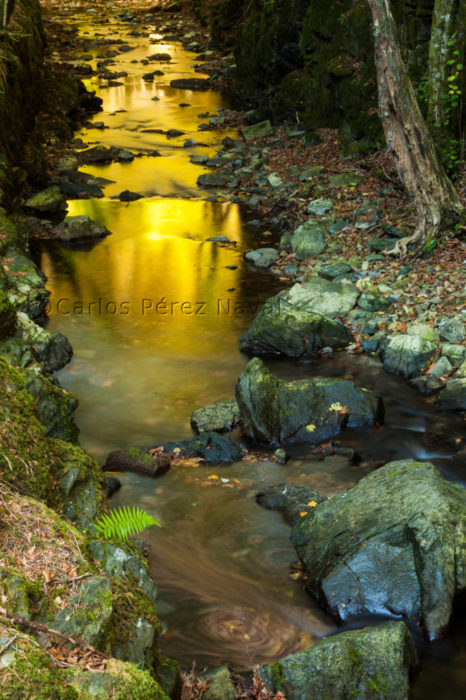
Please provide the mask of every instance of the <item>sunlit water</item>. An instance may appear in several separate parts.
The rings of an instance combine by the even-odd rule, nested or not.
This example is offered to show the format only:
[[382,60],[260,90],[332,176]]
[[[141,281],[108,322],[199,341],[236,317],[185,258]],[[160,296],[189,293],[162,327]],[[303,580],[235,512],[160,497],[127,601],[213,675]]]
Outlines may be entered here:
[[[113,234],[95,244],[67,246],[48,244],[41,248],[41,266],[47,276],[51,299],[49,327],[67,334],[74,348],[74,360],[58,374],[62,384],[80,398],[77,416],[83,446],[101,462],[111,449],[133,445],[146,446],[190,436],[189,417],[196,407],[234,395],[235,382],[248,360],[238,349],[238,336],[248,326],[260,302],[280,288],[275,278],[252,270],[243,262],[243,251],[270,243],[268,234],[246,224],[254,215],[236,203],[204,201],[211,194],[195,186],[202,169],[189,163],[191,153],[213,153],[226,132],[198,132],[199,114],[226,105],[219,93],[176,91],[167,85],[172,78],[191,76],[194,58],[177,43],[150,44],[146,37],[127,37],[134,50],[116,57],[113,69],[129,72],[121,87],[99,88],[96,79],[88,82],[104,100],[104,110],[92,120],[106,123],[108,130],[85,129],[77,134],[88,143],[102,143],[142,153],[158,150],[160,157],[144,155],[130,163],[82,168],[94,175],[114,181],[105,188],[105,199],[70,201],[69,214],[87,214],[106,225]],[[290,379],[320,374],[350,377],[385,396],[386,426],[342,434],[341,443],[356,448],[367,463],[355,468],[340,456],[321,460],[296,447],[286,467],[269,462],[236,464],[228,467],[175,466],[158,482],[132,474],[118,475],[124,485],[113,502],[140,504],[162,521],[163,529],[153,528],[143,535],[152,545],[150,562],[160,589],[159,613],[167,628],[161,639],[163,651],[190,667],[192,661],[212,667],[225,662],[239,670],[274,660],[336,629],[335,624],[304,594],[301,582],[289,578],[289,565],[296,555],[288,540],[289,530],[279,515],[258,508],[254,496],[263,486],[287,480],[331,494],[350,488],[370,467],[367,460],[388,460],[410,457],[433,460],[446,476],[462,483],[462,476],[451,460],[453,445],[432,446],[425,434],[446,426],[451,438],[462,434],[458,418],[435,416],[431,402],[409,389],[401,379],[384,373],[375,359],[338,356],[332,361],[268,362],[273,372]],[[416,684],[418,698],[428,686],[431,697],[454,697],[455,687],[461,688],[461,674],[454,671],[464,650],[464,637],[459,633],[442,646]],[[108,34],[114,30],[124,39],[129,26],[113,22],[100,26],[78,19],[81,34]],[[168,64],[143,66],[132,61],[156,52],[168,52],[174,59]],[[126,188],[141,193],[145,198],[127,205],[112,198]],[[174,140],[144,130],[178,128],[186,134]],[[141,80],[142,73],[160,67],[166,74],[150,85]],[[193,137],[207,145],[185,150],[182,145],[186,137]],[[208,242],[207,238],[224,234],[237,246]],[[450,695],[441,694],[443,676],[448,675]]]

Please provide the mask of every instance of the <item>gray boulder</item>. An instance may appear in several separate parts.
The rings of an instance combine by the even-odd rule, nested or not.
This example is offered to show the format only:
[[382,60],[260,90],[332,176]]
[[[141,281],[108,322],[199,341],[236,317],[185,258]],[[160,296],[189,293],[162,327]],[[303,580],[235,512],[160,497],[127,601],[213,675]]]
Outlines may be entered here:
[[411,668],[417,663],[417,657],[411,636],[404,623],[400,621],[390,621],[371,627],[344,632],[319,640],[307,649],[290,655],[261,669],[261,674],[268,687],[275,693],[281,691],[288,700],[314,700],[328,698],[335,700],[347,700],[351,698],[390,698],[398,700],[407,700],[409,692],[409,676]]
[[273,297],[267,300],[249,328],[239,339],[241,350],[255,354],[278,354],[290,357],[298,357],[313,353],[325,347],[338,348],[346,347],[353,339],[351,331],[341,322],[328,317],[320,313],[303,311],[293,306],[279,297]]
[[454,343],[459,342],[466,339],[466,324],[462,318],[458,315],[456,316],[451,316],[444,319],[439,323],[439,327],[440,337],[444,340]]
[[278,249],[270,248],[262,248],[264,249],[259,249],[248,252],[245,255],[245,259],[249,262],[253,264],[258,267],[267,269],[276,261],[279,255]]
[[385,344],[383,351],[383,360],[384,368],[389,372],[401,374],[407,379],[421,375],[421,371],[426,368],[428,363],[433,357],[438,346],[433,342],[425,340],[420,337],[402,334],[395,334],[389,338]]
[[33,321],[23,312],[18,312],[17,319],[16,337],[30,348],[31,356],[43,364],[46,371],[49,372],[55,371],[61,368],[71,360],[73,353],[72,348],[67,338],[61,333],[47,330],[38,325]]
[[236,399],[222,401],[199,408],[192,414],[190,422],[191,426],[195,433],[210,432],[210,431],[221,432],[226,432],[234,429],[238,424],[240,420],[239,408]]
[[435,402],[436,407],[441,409],[456,410],[466,410],[466,377],[461,377],[459,378],[455,378],[448,381],[447,385]]
[[339,494],[317,506],[292,529],[291,538],[308,576],[307,587],[335,617],[344,620],[351,616],[373,614],[402,616],[413,623],[422,625],[428,638],[432,641],[444,632],[450,620],[454,596],[466,588],[466,490],[445,480],[432,464],[405,460],[390,463],[366,476],[348,492]]
[[348,380],[316,377],[312,379],[287,382],[276,377],[268,370],[260,359],[254,358],[247,366],[236,385],[236,394],[245,434],[256,441],[274,445],[289,442],[307,442],[316,443],[338,434],[342,428],[369,426],[383,419],[383,400],[373,392],[361,389]]
[[355,285],[345,282],[331,282],[328,280],[317,277],[308,282],[301,284],[297,283],[288,290],[282,292],[279,296],[297,308],[312,313],[321,313],[332,318],[345,315],[354,308],[360,295],[360,292]]
[[273,129],[269,120],[267,120],[243,128],[242,133],[244,138],[247,142],[258,138],[262,138],[273,134]]
[[68,217],[56,227],[52,231],[53,235],[61,240],[68,242],[102,238],[110,234],[110,231],[104,226],[94,221],[88,215],[80,215]]
[[291,237],[291,248],[297,259],[302,260],[321,254],[326,249],[325,231],[322,226],[318,221],[311,219],[301,225],[296,229]]

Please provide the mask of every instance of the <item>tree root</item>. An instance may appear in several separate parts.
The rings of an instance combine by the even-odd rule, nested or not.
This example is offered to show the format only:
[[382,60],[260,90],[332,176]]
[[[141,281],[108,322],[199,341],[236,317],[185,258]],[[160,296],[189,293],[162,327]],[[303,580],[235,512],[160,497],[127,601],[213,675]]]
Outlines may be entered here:
[[396,245],[392,249],[385,252],[387,256],[389,255],[402,257],[408,254],[407,248],[409,244],[414,243],[420,241],[422,242],[424,238],[423,231],[419,228],[411,235],[403,238],[397,241]]

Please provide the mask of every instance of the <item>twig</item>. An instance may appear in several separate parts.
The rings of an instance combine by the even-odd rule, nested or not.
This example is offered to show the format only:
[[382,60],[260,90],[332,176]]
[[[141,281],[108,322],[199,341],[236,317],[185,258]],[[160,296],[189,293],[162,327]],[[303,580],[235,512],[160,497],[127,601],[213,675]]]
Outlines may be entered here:
[[11,621],[19,625],[24,626],[43,633],[58,637],[71,644],[92,652],[94,654],[107,659],[111,657],[107,654],[100,651],[86,642],[82,638],[70,636],[56,630],[51,629],[45,624],[19,617],[10,613],[3,608],[0,608],[0,615]]
[[7,641],[0,649],[0,656],[4,654],[3,653],[7,651],[8,649],[15,641],[19,636],[19,634],[15,634],[12,638]]

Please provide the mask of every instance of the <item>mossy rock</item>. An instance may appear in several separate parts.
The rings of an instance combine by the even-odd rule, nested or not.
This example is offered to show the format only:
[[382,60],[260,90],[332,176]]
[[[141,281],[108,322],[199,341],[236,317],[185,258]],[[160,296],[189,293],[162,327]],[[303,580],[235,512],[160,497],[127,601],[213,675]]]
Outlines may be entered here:
[[13,333],[16,326],[16,312],[7,295],[1,288],[0,291],[0,341]]

